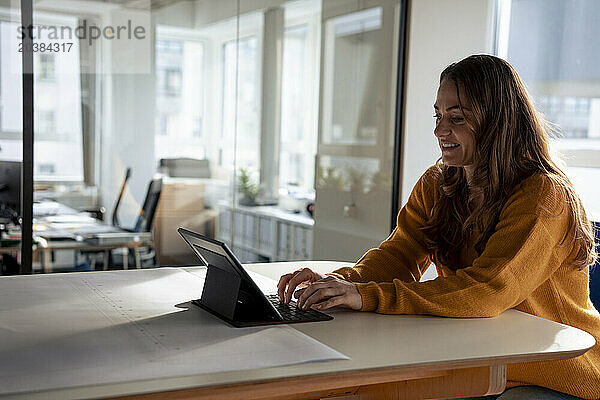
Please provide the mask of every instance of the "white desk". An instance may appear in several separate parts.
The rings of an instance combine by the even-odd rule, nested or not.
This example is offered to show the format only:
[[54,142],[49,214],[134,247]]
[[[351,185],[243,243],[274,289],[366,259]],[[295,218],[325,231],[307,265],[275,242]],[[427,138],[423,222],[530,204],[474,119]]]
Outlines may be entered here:
[[[83,239],[92,238],[98,234],[108,234],[115,233],[115,228],[92,217],[86,212],[80,212],[62,204],[51,201],[46,201],[34,204],[34,223],[33,228],[34,240],[39,257],[41,272],[46,273],[52,272],[53,266],[53,253],[63,251],[73,251],[75,256],[73,262],[77,264],[77,255],[83,252],[97,252],[103,254],[103,269],[107,271],[111,250],[120,249],[131,249],[133,254],[136,268],[141,268],[141,263],[139,249],[143,247],[153,247],[153,239],[150,232],[120,232],[110,238],[110,242],[105,241],[88,241]],[[128,269],[128,250],[123,255],[123,268]],[[92,270],[95,266],[95,256],[92,265]]]
[[[560,359],[580,355],[595,344],[593,337],[582,331],[511,310],[496,318],[468,320],[414,316],[390,316],[340,310],[333,312],[334,321],[291,325],[352,359],[239,371],[196,374],[157,379],[150,375],[144,379],[82,387],[61,388],[34,393],[8,394],[6,398],[24,399],[111,398],[122,396],[132,399],[312,399],[320,397],[358,394],[361,399],[392,399],[428,398],[495,393],[504,390],[506,363]],[[324,262],[249,264],[248,269],[273,278],[302,266],[310,266],[324,273],[341,264]],[[0,323],[12,313],[26,323],[27,307],[10,304],[11,292],[0,290]],[[21,277],[21,288],[35,297],[37,284],[46,276]],[[12,332],[7,337],[14,341],[14,346],[35,346],[35,341],[26,343]],[[40,327],[33,319],[30,324],[19,324],[24,333],[33,333]],[[90,332],[94,330],[94,317],[82,313],[71,318],[89,318]],[[139,274],[141,282],[147,270],[110,272]],[[61,311],[48,307],[48,318]],[[58,283],[62,274],[51,275]],[[15,278],[0,278],[0,286],[6,286],[3,280]],[[41,331],[40,336],[57,334]],[[0,363],[8,361],[0,353]],[[132,303],[137,291],[131,290]],[[4,343],[4,349],[11,348],[10,343]],[[111,358],[109,345],[106,357]],[[53,299],[39,299],[51,303]],[[89,368],[95,367],[91,359]],[[189,272],[199,272],[192,267]]]

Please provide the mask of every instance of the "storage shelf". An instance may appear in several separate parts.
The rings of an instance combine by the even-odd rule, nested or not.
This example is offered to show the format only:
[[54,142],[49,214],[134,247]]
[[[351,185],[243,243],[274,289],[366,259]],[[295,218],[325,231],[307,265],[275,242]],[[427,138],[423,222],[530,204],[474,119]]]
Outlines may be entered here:
[[[228,244],[241,262],[262,262],[308,260],[312,258],[312,237],[314,221],[310,217],[285,211],[275,207],[265,206],[252,207],[240,206],[234,208],[227,204],[218,204],[219,215],[217,235],[218,239]],[[233,244],[232,241],[232,228],[233,230]]]

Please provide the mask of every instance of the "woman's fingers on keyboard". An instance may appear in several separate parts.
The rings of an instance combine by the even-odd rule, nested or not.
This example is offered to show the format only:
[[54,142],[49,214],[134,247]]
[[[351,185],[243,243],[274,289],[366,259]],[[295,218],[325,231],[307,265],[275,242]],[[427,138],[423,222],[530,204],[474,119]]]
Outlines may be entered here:
[[304,309],[308,309],[312,304],[321,300],[325,297],[323,296],[330,297],[338,294],[331,290],[334,284],[330,281],[319,281],[309,285],[298,297],[297,303],[298,307]]
[[320,274],[315,272],[308,268],[304,268],[299,270],[298,270],[291,274],[287,274],[281,277],[278,286],[278,293],[280,294],[280,298],[286,303],[290,301],[294,292],[298,286],[304,282],[315,282],[325,277]]
[[284,295],[285,289],[288,283],[292,277],[293,277],[294,273],[289,273],[281,276],[279,281],[277,285],[278,296],[280,301],[284,301]]
[[362,299],[355,284],[338,278],[331,280],[325,280],[313,283],[302,292],[298,298],[298,308],[307,309],[314,305],[316,309],[326,309],[335,306],[342,306],[353,309],[360,309],[362,306]]
[[290,273],[282,275],[277,285],[277,290],[280,301],[284,301],[285,299],[285,292],[287,287],[290,282],[298,273],[302,272],[302,270],[297,270],[297,271]]
[[315,304],[319,303],[327,299],[337,297],[344,294],[339,287],[326,287],[328,288],[323,288],[315,291],[307,297],[305,298],[300,307],[305,310],[309,308]]

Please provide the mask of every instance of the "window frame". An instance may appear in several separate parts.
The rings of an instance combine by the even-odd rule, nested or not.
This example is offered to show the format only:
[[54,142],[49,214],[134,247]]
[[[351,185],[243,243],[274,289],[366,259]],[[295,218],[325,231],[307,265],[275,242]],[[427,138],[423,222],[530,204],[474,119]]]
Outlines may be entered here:
[[[204,92],[213,94],[213,100],[209,106],[205,101],[205,117],[203,121],[204,132],[216,132],[216,135],[204,135],[205,139],[211,138],[206,147],[206,159],[215,160],[215,168],[224,171],[229,167],[223,164],[223,155],[228,148],[226,139],[222,136],[224,121],[223,111],[224,107],[224,46],[227,42],[245,39],[252,36],[256,37],[257,43],[256,50],[258,55],[256,77],[257,81],[261,82],[263,37],[263,29],[264,19],[261,11],[253,11],[248,14],[240,15],[236,25],[236,18],[217,22],[206,27],[202,32],[206,39],[205,48],[206,83]],[[261,111],[260,97],[258,103],[258,116]],[[232,143],[233,152],[238,151]],[[228,172],[235,174],[235,170]],[[258,91],[260,95],[260,86]]]
[[[227,141],[228,137],[224,134],[225,108],[225,59],[226,53],[225,49],[226,45],[232,42],[255,39],[257,56],[256,81],[259,83],[257,93],[257,115],[260,117],[261,113],[261,100],[260,96],[262,87],[262,56],[262,30],[256,29],[250,29],[234,38],[225,40],[221,39],[216,46],[219,48],[217,59],[220,61],[216,69],[219,76],[219,86],[220,88],[218,92],[220,97],[218,117],[219,123],[217,149],[223,154],[224,150],[233,149],[234,154],[233,161],[234,170],[237,165],[237,160],[238,142],[235,138],[238,132],[237,123],[233,133],[234,137],[233,142]],[[262,132],[260,119],[259,117],[258,124],[259,146]],[[238,94],[239,84],[236,79],[238,86],[236,90],[235,102],[239,104],[239,98]],[[238,108],[236,104],[235,118],[239,120]],[[225,168],[229,167],[221,162],[218,167]],[[260,167],[260,147],[259,152],[258,166],[257,171]],[[235,70],[239,75],[239,68]]]
[[[78,24],[81,18],[88,17],[92,20],[96,19],[97,15],[81,15],[77,17],[71,16],[58,15],[42,11],[35,10],[34,17],[34,23],[37,25],[43,24],[48,25],[72,25],[73,21]],[[77,186],[83,184],[85,180],[84,171],[84,162],[82,161],[82,170],[81,179],[77,178],[71,178],[64,176],[48,176],[50,175],[35,176],[35,166],[34,169],[34,186],[51,184],[52,185],[58,185]],[[0,124],[0,140],[4,140],[19,141],[23,139],[23,127],[20,131],[14,130],[3,130]],[[19,24],[19,13],[0,8],[0,22],[11,22]],[[56,57],[54,57],[55,68],[53,79],[48,79],[40,78],[38,71],[34,70],[34,74],[41,84],[52,83],[56,82]],[[83,138],[83,120],[80,133],[82,139],[81,145],[82,151],[82,160],[85,153]],[[23,156],[21,153],[8,158],[20,161]],[[39,68],[39,59],[36,59],[34,52],[34,68]],[[100,62],[100,53],[96,54],[96,63]],[[47,111],[45,110],[38,110],[34,105],[34,113],[37,111]],[[81,90],[78,97],[81,103]],[[101,90],[99,83],[97,90]],[[36,96],[34,92],[34,101]],[[54,123],[56,124],[56,115]],[[100,52],[100,48],[96,50]],[[79,67],[81,72],[81,64]],[[54,53],[49,54],[54,55]]]
[[[305,162],[302,168],[302,172],[306,177],[307,182],[312,182],[312,186],[298,186],[304,191],[310,190],[315,191],[316,178],[315,158],[317,154],[319,123],[319,99],[321,45],[321,22],[320,13],[312,13],[294,17],[286,17],[284,23],[284,40],[285,38],[285,30],[292,29],[302,26],[306,26],[306,44],[307,56],[304,62],[304,66],[308,72],[307,81],[313,85],[311,89],[313,98],[317,105],[310,110],[308,122],[311,131],[315,133],[310,142],[304,146],[302,153],[304,158],[307,159],[306,150],[309,150],[312,156],[312,162]],[[280,156],[284,150],[293,155],[282,140],[280,147]],[[289,143],[290,147],[295,147],[303,141],[295,140]],[[284,189],[289,188],[279,178],[279,188]]]

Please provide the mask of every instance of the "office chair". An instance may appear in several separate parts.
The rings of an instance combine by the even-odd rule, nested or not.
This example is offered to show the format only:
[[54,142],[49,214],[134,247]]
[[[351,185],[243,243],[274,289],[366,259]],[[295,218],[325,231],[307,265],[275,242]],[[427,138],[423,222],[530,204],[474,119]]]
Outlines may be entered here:
[[[162,189],[162,178],[153,179],[149,184],[145,198],[133,228],[121,227],[118,217],[118,211],[126,186],[128,180],[131,176],[131,168],[127,168],[126,173],[113,210],[112,221],[112,225],[124,231],[133,232],[151,232],[152,226],[158,205]],[[142,267],[151,260],[153,266],[158,264],[158,260],[152,242],[151,246],[128,249],[116,249],[108,253],[108,264],[111,268],[116,266],[113,257],[113,252],[118,253],[129,258],[128,263],[138,264]],[[81,252],[88,257],[91,255],[100,254],[99,252],[91,251]]]
[[[154,219],[162,190],[162,178],[155,178],[150,183],[142,206],[140,210],[133,229],[118,227],[122,229],[133,232],[151,232]],[[136,257],[140,257],[140,264],[142,268],[147,261],[151,261],[153,266],[158,265],[158,260],[153,245],[148,247],[128,249],[129,256],[135,262]],[[113,223],[118,220],[113,213]],[[126,177],[122,190],[122,192],[127,179]],[[112,263],[111,259],[108,264]],[[115,209],[118,208],[118,203]]]
[[[589,272],[590,282],[590,298],[596,309],[600,311],[600,259],[598,259],[595,264],[591,267]],[[596,248],[599,253],[600,251],[600,221],[592,223],[594,228],[595,236]]]
[[144,202],[137,219],[134,227],[133,232],[150,232],[162,190],[162,178],[156,178],[150,182]]
[[128,167],[112,212],[112,225],[126,231],[135,232],[150,232],[162,190],[162,178],[156,178],[151,181],[148,187],[145,199],[140,210],[133,229],[128,228],[121,226],[118,217],[118,210],[125,191],[127,182],[131,175],[131,168]]

